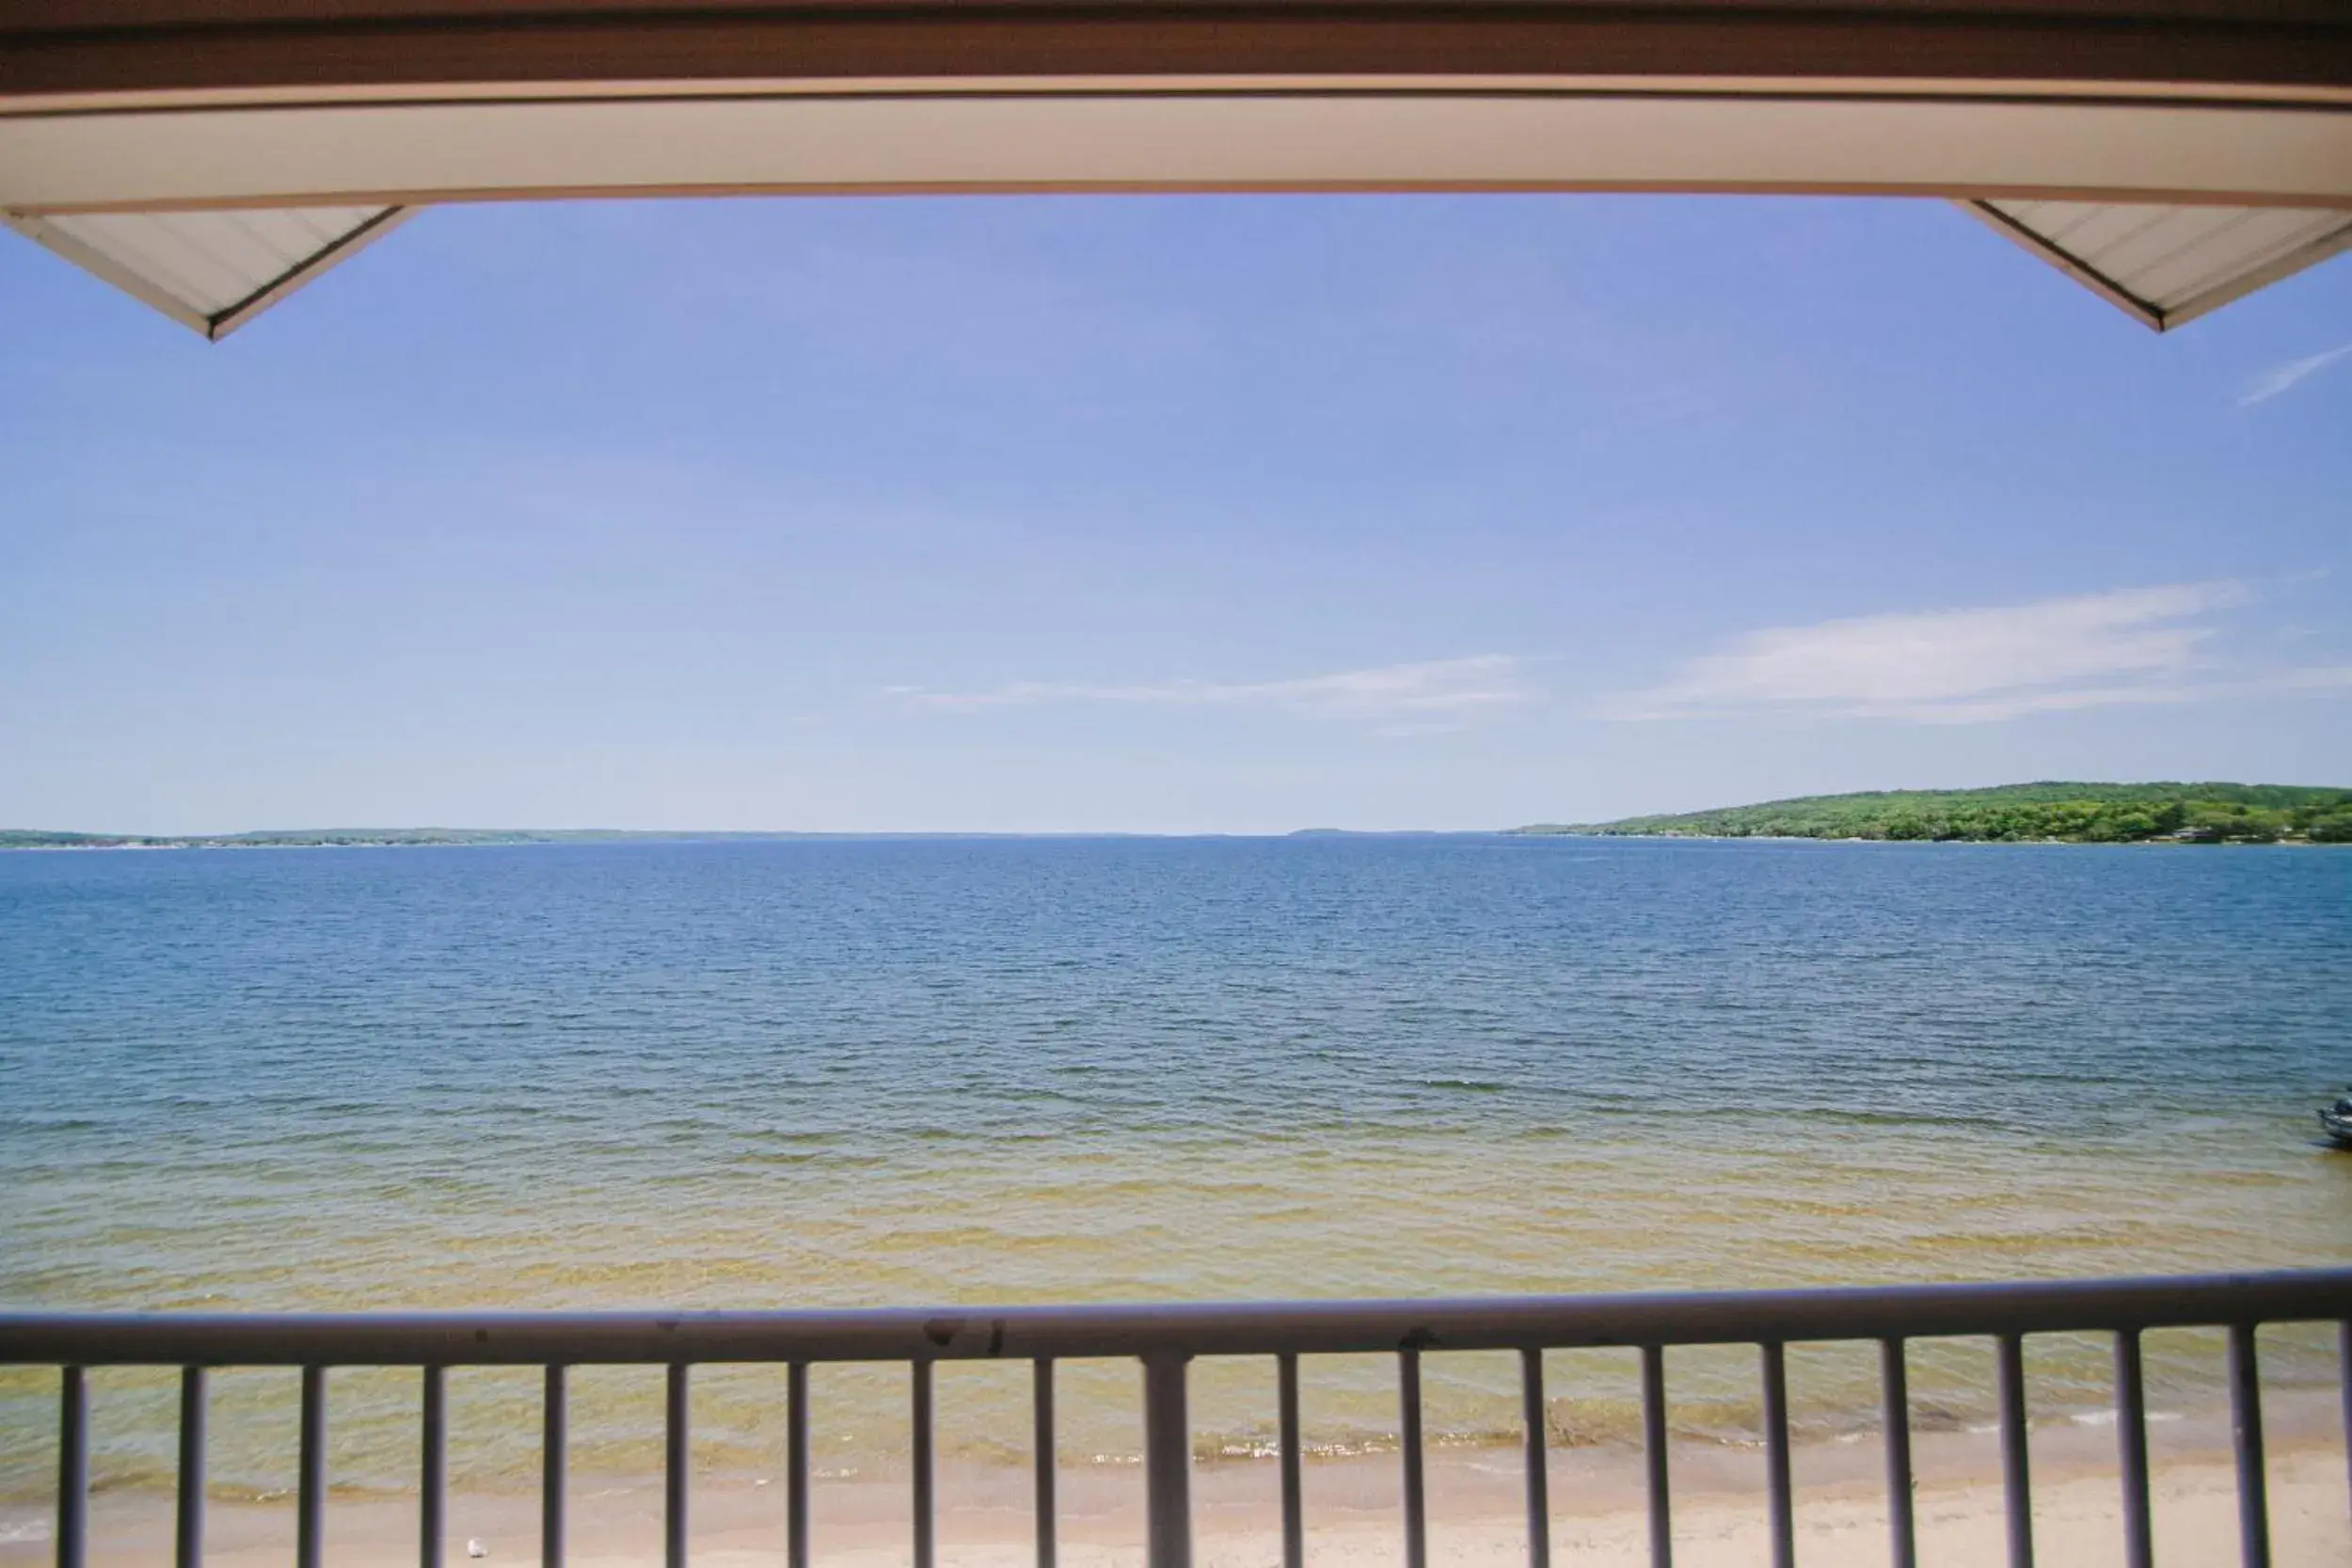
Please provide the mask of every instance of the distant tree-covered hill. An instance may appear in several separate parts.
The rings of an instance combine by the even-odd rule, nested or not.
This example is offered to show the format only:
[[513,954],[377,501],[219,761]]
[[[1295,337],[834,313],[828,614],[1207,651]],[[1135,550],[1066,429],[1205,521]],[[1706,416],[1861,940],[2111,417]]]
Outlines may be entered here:
[[1968,790],[1871,792],[1794,799],[1692,813],[1633,817],[1601,824],[1532,826],[1519,832],[1654,836],[1905,840],[2249,843],[2289,842],[2352,843],[2352,789],[2218,783],[2116,784],[2046,782]]

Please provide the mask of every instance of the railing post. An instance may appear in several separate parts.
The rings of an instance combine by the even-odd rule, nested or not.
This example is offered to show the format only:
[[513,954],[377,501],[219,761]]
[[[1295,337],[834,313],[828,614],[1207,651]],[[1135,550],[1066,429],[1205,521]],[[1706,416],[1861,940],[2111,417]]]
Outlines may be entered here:
[[2035,1568],[2030,1478],[2028,1422],[2021,1335],[2005,1333],[1996,1339],[1996,1352],[2004,1497],[2010,1568]]
[[305,1366],[301,1372],[295,1568],[323,1568],[326,1492],[326,1488],[325,1369],[319,1365]]
[[2266,1477],[2255,1324],[2242,1323],[2231,1325],[2228,1361],[2231,1387],[2233,1446],[2236,1468],[2243,1568],[2270,1568]]
[[199,1365],[183,1368],[182,1377],[174,1568],[202,1568],[205,1509],[207,1370]]
[[56,1568],[83,1568],[87,1547],[88,1473],[87,1435],[88,1402],[85,1371],[81,1366],[70,1365],[61,1369],[58,1473],[55,1549]]
[[541,1568],[564,1568],[566,1545],[567,1399],[566,1368],[559,1363],[546,1367],[544,1376]]
[[934,1459],[933,1366],[930,1359],[917,1359],[912,1364],[911,1419],[913,1568],[935,1568],[935,1463]]
[[1759,1347],[1771,1528],[1772,1568],[1795,1568],[1794,1521],[1785,1352],[1783,1344],[1769,1340]]
[[795,1360],[787,1369],[787,1568],[810,1568],[810,1423],[808,1363]]
[[667,1368],[665,1468],[664,1540],[664,1568],[687,1568],[690,1554],[691,1450],[690,1369],[686,1362],[673,1362]]
[[1662,1345],[1641,1346],[1641,1377],[1643,1395],[1645,1466],[1651,1568],[1671,1568],[1673,1554],[1667,1414]]
[[2153,1568],[2153,1544],[2142,1345],[2137,1329],[2118,1330],[2114,1345],[2119,1465],[2122,1497],[2125,1568]]
[[441,1366],[429,1364],[421,1369],[419,1544],[419,1568],[442,1568],[445,1528],[446,1439],[445,1372]]
[[2339,1323],[2339,1377],[2348,1487],[2352,1487],[2352,1319]]
[[1529,1568],[1549,1568],[1549,1510],[1548,1485],[1548,1438],[1542,1351],[1536,1348],[1523,1348],[1521,1354],[1525,1508],[1527,1518]]
[[1041,1357],[1033,1362],[1032,1405],[1034,1466],[1033,1486],[1036,1568],[1057,1568],[1057,1450],[1055,1408],[1055,1362]]
[[1278,1442],[1279,1457],[1284,1568],[1304,1568],[1304,1526],[1301,1461],[1302,1451],[1297,1355],[1293,1352],[1278,1354]]
[[1419,1350],[1407,1349],[1399,1351],[1400,1435],[1405,1568],[1427,1568],[1421,1361]]
[[1892,1338],[1881,1340],[1883,1433],[1887,1479],[1891,1568],[1916,1568],[1915,1529],[1907,1370],[1905,1340]]
[[1181,1353],[1162,1353],[1143,1357],[1146,1484],[1147,1488],[1147,1568],[1191,1568],[1190,1496],[1189,1484],[1192,1457],[1186,1387],[1188,1356]]

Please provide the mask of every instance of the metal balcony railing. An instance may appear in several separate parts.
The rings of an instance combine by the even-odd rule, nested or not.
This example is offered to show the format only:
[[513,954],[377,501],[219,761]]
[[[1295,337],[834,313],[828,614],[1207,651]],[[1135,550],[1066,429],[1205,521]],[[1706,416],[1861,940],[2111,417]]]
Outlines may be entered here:
[[2269,1548],[2256,1328],[2266,1323],[2338,1324],[2348,1453],[2352,1451],[2352,1268],[2240,1275],[2070,1282],[1440,1301],[1021,1307],[1002,1309],[289,1315],[0,1313],[0,1363],[61,1368],[56,1565],[83,1568],[88,1536],[87,1367],[135,1365],[182,1368],[176,1568],[200,1568],[203,1547],[207,1368],[279,1365],[302,1369],[295,1568],[321,1568],[326,1492],[326,1371],[332,1367],[421,1367],[420,1568],[442,1568],[448,1367],[534,1365],[545,1368],[542,1564],[563,1568],[565,1545],[566,1368],[593,1363],[667,1367],[664,1540],[667,1568],[687,1568],[691,1369],[701,1363],[770,1363],[787,1367],[787,1554],[788,1568],[810,1565],[808,1370],[813,1363],[904,1362],[911,1368],[913,1564],[935,1568],[932,1365],[941,1360],[1027,1360],[1034,1368],[1036,1562],[1056,1568],[1055,1365],[1063,1358],[1135,1357],[1143,1375],[1148,1568],[1188,1568],[1192,1549],[1187,1366],[1193,1356],[1268,1356],[1277,1375],[1284,1568],[1304,1563],[1297,1358],[1328,1354],[1394,1354],[1399,1369],[1405,1565],[1427,1568],[1420,1376],[1423,1355],[1460,1351],[1518,1351],[1521,1356],[1529,1568],[1549,1568],[1543,1351],[1604,1346],[1639,1348],[1650,1549],[1657,1568],[1672,1561],[1664,1351],[1677,1346],[1756,1344],[1773,1563],[1793,1568],[1795,1539],[1785,1347],[1795,1342],[1876,1341],[1881,1353],[1890,1550],[1897,1568],[1915,1566],[1906,1339],[1985,1336],[1994,1340],[2009,1559],[2012,1568],[2033,1563],[2023,1338],[2044,1333],[2112,1333],[2126,1562],[2150,1568],[2153,1546],[2140,1334],[2161,1328],[2225,1328],[2243,1563],[2267,1568]]

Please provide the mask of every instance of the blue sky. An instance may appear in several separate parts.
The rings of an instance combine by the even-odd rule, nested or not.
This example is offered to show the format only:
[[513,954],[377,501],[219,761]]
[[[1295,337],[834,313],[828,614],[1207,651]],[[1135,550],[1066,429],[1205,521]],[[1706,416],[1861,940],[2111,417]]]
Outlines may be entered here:
[[2352,263],[2341,260],[2160,338],[1951,209],[1935,203],[1570,197],[787,199],[437,209],[215,346],[20,241],[0,243],[0,825],[160,832],[408,824],[1000,831],[1218,831],[1498,827],[1857,788],[2161,776],[2352,784]]

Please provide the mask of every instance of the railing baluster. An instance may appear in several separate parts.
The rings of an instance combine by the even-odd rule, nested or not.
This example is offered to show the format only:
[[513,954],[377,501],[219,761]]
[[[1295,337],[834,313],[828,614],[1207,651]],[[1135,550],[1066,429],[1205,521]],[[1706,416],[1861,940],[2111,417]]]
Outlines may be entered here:
[[664,1544],[666,1568],[687,1568],[689,1556],[691,1446],[690,1370],[688,1363],[673,1362],[667,1368],[666,1408]]
[[1668,1438],[1662,1345],[1644,1345],[1641,1350],[1645,1471],[1651,1568],[1672,1568],[1673,1544],[1669,1486]]
[[182,1371],[178,1465],[178,1493],[176,1500],[175,1568],[201,1568],[205,1510],[206,1459],[207,1371],[203,1367],[186,1367]]
[[2034,1559],[2026,1410],[2021,1336],[2009,1334],[1998,1337],[1997,1349],[2001,1445],[2010,1568],[2033,1568]]
[[1304,1544],[1302,1466],[1297,1356],[1290,1352],[1278,1354],[1278,1411],[1284,1568],[1304,1568]]
[[1186,1385],[1188,1357],[1183,1353],[1162,1353],[1143,1357],[1146,1488],[1147,1492],[1147,1568],[1191,1568],[1190,1472],[1192,1461]]
[[1400,1400],[1405,1568],[1426,1568],[1426,1528],[1422,1441],[1422,1407],[1420,1352],[1408,1348],[1398,1353]]
[[1549,1568],[1550,1559],[1547,1431],[1542,1351],[1536,1348],[1523,1348],[1520,1354],[1524,1434],[1525,1493],[1528,1536],[1529,1568]]
[[1794,1524],[1785,1354],[1784,1345],[1768,1341],[1759,1347],[1761,1369],[1772,1561],[1775,1568],[1794,1568]]
[[60,1386],[58,1474],[54,1557],[57,1568],[83,1568],[87,1553],[88,1474],[88,1399],[85,1370],[76,1364],[61,1368]]
[[2114,1347],[2119,1458],[2126,1568],[2153,1568],[2153,1539],[2142,1351],[2139,1331],[2128,1329],[2117,1332]]
[[1033,1363],[1033,1399],[1034,1504],[1037,1568],[1056,1568],[1057,1556],[1057,1444],[1055,1412],[1055,1366],[1051,1359],[1040,1358]]
[[2267,1520],[2266,1480],[2255,1323],[2240,1323],[2230,1326],[2229,1352],[2233,1436],[2236,1463],[2242,1562],[2245,1568],[2268,1568],[2270,1558]]
[[321,1568],[323,1560],[324,1510],[326,1487],[326,1433],[325,1368],[314,1365],[302,1368],[300,1400],[300,1446],[298,1465],[296,1568]]
[[567,1404],[566,1370],[563,1365],[549,1365],[545,1369],[543,1404],[543,1449],[541,1568],[564,1568],[566,1541]]
[[1915,1568],[1916,1554],[1906,1353],[1905,1341],[1898,1337],[1881,1340],[1883,1397],[1883,1421],[1887,1479],[1891,1568]]
[[2352,1488],[2352,1319],[2339,1323],[2340,1396],[2342,1401],[2348,1488]]
[[445,1529],[446,1420],[444,1369],[436,1364],[421,1368],[421,1402],[420,1476],[420,1568],[441,1568]]
[[1030,1441],[1038,1460],[1038,1568],[1053,1568],[1057,1546],[1053,1533],[1057,1503],[1054,1501],[1054,1469],[1060,1462],[1054,1439],[1054,1364],[1041,1356],[1030,1368],[1030,1410],[1038,1431]]
[[914,1568],[933,1568],[935,1553],[935,1484],[933,1441],[933,1381],[931,1361],[918,1358],[912,1365],[912,1459],[913,1557]]
[[808,1363],[791,1362],[787,1370],[787,1568],[809,1568],[810,1553],[809,1440],[810,1427]]

